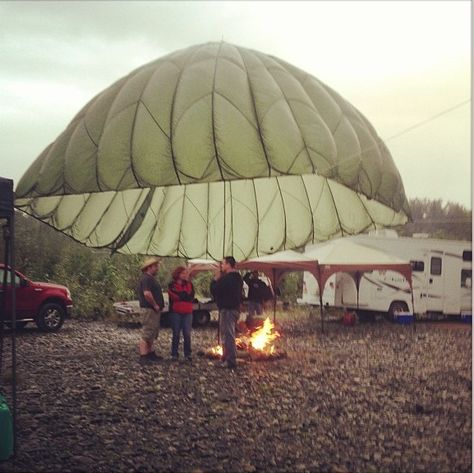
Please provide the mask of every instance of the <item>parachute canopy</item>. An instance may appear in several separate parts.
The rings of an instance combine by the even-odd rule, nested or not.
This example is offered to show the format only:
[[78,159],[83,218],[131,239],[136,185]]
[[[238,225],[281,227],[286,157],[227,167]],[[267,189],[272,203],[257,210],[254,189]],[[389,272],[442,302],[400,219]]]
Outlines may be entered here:
[[370,227],[400,225],[407,221],[409,210],[400,176],[388,150],[366,118],[350,104],[318,79],[279,59],[259,52],[221,42],[194,46],[172,53],[133,71],[93,98],[76,116],[61,135],[43,151],[20,180],[16,190],[16,207],[91,247],[102,247],[121,252],[170,256],[219,258],[228,254],[243,259],[289,249],[343,235],[359,233]]

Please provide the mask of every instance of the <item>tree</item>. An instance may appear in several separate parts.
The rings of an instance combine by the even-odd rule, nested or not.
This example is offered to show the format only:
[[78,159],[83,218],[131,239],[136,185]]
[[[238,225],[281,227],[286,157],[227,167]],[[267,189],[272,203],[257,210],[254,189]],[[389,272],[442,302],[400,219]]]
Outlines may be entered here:
[[434,238],[465,240],[471,241],[472,237],[472,213],[463,206],[457,203],[449,202],[444,205],[441,199],[413,199],[409,201],[410,206],[412,213],[412,222],[397,228],[398,233],[403,236],[411,236],[416,233],[427,233],[429,237]]

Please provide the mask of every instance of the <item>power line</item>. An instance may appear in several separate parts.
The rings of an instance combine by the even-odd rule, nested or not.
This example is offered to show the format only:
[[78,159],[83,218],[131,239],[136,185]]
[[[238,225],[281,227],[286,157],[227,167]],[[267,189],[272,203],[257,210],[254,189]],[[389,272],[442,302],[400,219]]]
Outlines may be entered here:
[[[462,106],[471,101],[470,98],[440,112],[401,131],[396,134],[384,139],[378,138],[384,142],[385,142],[398,137],[413,130],[414,129],[434,120],[439,117],[452,111]],[[344,159],[344,164],[347,164],[349,161],[359,159],[363,153],[379,148],[379,142],[365,148]],[[336,163],[324,169],[328,172],[339,167],[341,163]]]
[[407,128],[389,137],[384,139],[385,142],[398,137],[412,130],[430,122],[437,118],[450,112],[470,102],[472,99],[468,99],[442,111],[437,114],[430,117]]

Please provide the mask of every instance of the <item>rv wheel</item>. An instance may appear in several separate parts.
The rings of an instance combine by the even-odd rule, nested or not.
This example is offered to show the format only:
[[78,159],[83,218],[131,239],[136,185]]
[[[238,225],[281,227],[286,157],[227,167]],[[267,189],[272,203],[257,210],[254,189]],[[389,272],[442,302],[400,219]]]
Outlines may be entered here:
[[395,318],[395,314],[399,313],[400,312],[406,312],[408,311],[408,307],[406,303],[401,301],[395,301],[391,303],[388,313],[388,319],[393,322]]

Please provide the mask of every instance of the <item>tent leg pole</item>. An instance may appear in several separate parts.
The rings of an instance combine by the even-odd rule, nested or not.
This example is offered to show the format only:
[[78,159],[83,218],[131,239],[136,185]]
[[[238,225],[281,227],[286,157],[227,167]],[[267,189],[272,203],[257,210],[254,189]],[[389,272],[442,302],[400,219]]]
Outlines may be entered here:
[[411,289],[412,310],[413,314],[413,331],[416,332],[416,320],[414,304],[414,300],[413,287]]
[[[273,324],[277,323],[276,322],[276,294],[274,289],[273,300]],[[272,268],[272,279],[273,277],[272,285],[273,283],[276,289],[276,272],[275,268]]]
[[324,333],[324,311],[323,304],[322,293],[320,289],[320,307],[321,325],[321,329],[323,335]]

